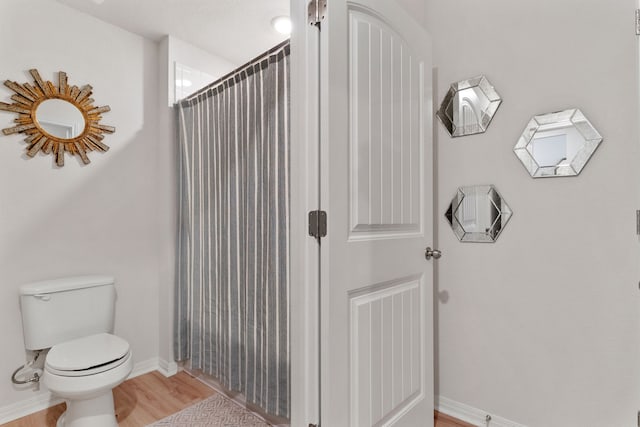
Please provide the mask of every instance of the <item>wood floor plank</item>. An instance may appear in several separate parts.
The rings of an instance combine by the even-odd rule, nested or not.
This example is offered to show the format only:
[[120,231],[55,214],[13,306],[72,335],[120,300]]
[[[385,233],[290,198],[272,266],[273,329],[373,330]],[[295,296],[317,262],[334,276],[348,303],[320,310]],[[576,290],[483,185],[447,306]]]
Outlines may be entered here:
[[[179,411],[209,397],[217,392],[186,372],[182,371],[168,379],[158,372],[149,373],[126,381],[114,389],[114,398],[116,413],[120,427],[139,427],[147,425]],[[65,403],[50,408],[2,425],[2,427],[55,427],[56,420],[65,411]]]
[[435,411],[434,416],[434,427],[477,427],[475,426],[442,413]]
[[[114,398],[116,413],[120,427],[140,427],[145,426],[188,407],[213,395],[217,392],[183,370],[172,377],[167,378],[158,372],[152,372],[126,381],[114,389]],[[65,411],[65,404],[61,404],[2,425],[1,427],[55,427],[56,420]],[[474,426],[441,413],[434,412],[435,427],[474,427]]]

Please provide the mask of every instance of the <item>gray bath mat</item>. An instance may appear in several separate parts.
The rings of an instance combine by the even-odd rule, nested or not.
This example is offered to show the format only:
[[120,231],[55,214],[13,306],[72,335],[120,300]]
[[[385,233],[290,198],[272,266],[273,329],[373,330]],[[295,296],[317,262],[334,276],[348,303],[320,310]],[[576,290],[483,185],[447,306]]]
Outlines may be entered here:
[[152,424],[147,427],[255,427],[268,427],[269,424],[224,396],[218,393],[208,398],[177,413],[167,417]]

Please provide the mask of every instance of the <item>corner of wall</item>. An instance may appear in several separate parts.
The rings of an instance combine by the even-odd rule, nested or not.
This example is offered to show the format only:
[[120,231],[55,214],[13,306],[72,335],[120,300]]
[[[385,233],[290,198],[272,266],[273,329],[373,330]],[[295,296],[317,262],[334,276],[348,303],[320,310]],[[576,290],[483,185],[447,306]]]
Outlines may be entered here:
[[170,377],[174,375],[179,371],[179,367],[177,363],[174,361],[168,361],[160,358],[159,363],[159,368],[158,370],[166,377]]
[[170,108],[173,104],[173,101],[171,96],[171,92],[173,87],[172,83],[174,79],[174,70],[169,61],[170,53],[170,36],[166,35],[158,43],[158,67],[159,73],[160,91],[159,95],[161,100],[160,106],[164,106],[165,101]]
[[157,215],[158,227],[166,232],[162,238],[164,243],[159,246],[158,296],[159,344],[158,352],[161,369],[166,376],[172,375],[164,372],[178,372],[174,367],[172,342],[173,336],[173,305],[174,261],[175,251],[177,191],[176,186],[175,130],[172,93],[173,89],[173,66],[171,60],[172,36],[165,36],[158,44],[158,82],[159,100],[158,104],[157,149],[156,153],[159,170],[163,171],[159,178],[158,187],[162,189],[157,196]]

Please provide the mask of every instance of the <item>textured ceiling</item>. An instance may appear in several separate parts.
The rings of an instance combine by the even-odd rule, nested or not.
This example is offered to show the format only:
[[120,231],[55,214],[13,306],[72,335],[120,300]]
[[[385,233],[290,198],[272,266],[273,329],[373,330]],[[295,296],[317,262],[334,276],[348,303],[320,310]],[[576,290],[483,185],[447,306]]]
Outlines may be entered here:
[[132,32],[157,41],[166,35],[174,36],[239,65],[244,63],[283,40],[287,37],[277,33],[271,26],[271,21],[274,17],[289,14],[289,0],[105,0],[101,5],[91,0],[55,0],[61,3]]

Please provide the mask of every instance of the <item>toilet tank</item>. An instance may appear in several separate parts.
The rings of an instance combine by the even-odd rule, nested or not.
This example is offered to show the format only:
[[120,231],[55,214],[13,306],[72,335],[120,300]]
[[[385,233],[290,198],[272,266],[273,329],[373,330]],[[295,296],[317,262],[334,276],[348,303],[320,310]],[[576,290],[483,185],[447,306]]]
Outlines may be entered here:
[[25,348],[29,350],[36,350],[49,348],[56,344],[69,340],[103,332],[112,333],[114,323],[116,295],[113,276],[82,276],[42,281],[21,285],[19,290]]

